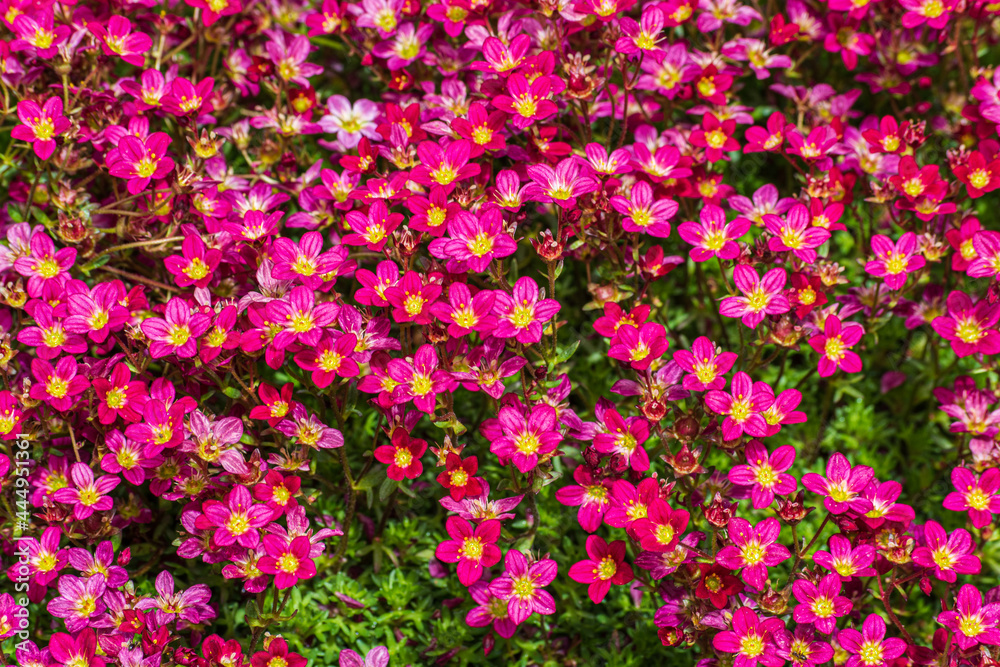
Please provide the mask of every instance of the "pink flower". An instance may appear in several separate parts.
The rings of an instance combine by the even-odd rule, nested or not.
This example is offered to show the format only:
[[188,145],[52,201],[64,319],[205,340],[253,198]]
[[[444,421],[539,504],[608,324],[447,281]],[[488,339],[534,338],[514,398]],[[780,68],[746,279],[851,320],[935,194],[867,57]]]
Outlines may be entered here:
[[543,332],[542,324],[552,319],[560,310],[561,304],[553,299],[539,299],[539,289],[537,283],[531,278],[526,276],[519,279],[515,284],[511,296],[502,291],[495,292],[495,312],[499,319],[498,325],[493,335],[499,338],[514,338],[525,346],[540,342]]
[[734,667],[754,667],[759,664],[769,667],[781,667],[787,660],[780,656],[775,643],[777,637],[785,632],[784,622],[777,618],[761,619],[758,614],[748,607],[740,607],[732,614],[732,630],[724,630],[713,637],[713,646],[718,652],[735,654]]
[[824,321],[824,332],[809,339],[809,344],[820,356],[818,370],[820,377],[827,377],[834,374],[839,368],[848,373],[860,372],[862,368],[862,362],[860,357],[849,349],[859,342],[864,333],[864,329],[862,325],[855,323],[848,323],[842,327],[840,319],[834,315],[829,315]]
[[542,588],[554,580],[558,572],[558,567],[555,561],[546,558],[530,563],[523,553],[511,548],[504,558],[505,570],[504,575],[492,581],[490,585],[490,592],[497,597],[507,601],[509,619],[516,625],[522,624],[533,612],[549,616],[555,612],[555,602],[552,595]]
[[774,398],[769,386],[763,382],[753,382],[747,373],[739,372],[733,376],[729,393],[719,390],[711,390],[706,393],[704,399],[706,407],[716,414],[727,415],[722,425],[723,436],[726,441],[737,439],[745,433],[755,437],[766,437],[768,433],[768,424],[761,413],[772,405]]
[[262,538],[266,554],[258,560],[258,567],[261,572],[274,575],[276,588],[282,590],[292,587],[300,581],[314,577],[316,573],[316,567],[311,555],[311,543],[308,537],[300,535],[289,540],[279,535],[266,535]]
[[736,128],[736,121],[732,119],[720,120],[715,114],[708,112],[702,117],[702,126],[692,131],[690,138],[692,145],[705,148],[705,159],[710,162],[715,162],[726,159],[725,153],[739,151],[741,144],[732,136]]
[[295,362],[303,369],[311,372],[313,381],[320,390],[329,386],[337,377],[344,378],[356,377],[360,373],[360,369],[353,357],[357,343],[357,337],[352,334],[342,334],[335,338],[325,337],[312,349],[303,350],[294,356]]
[[531,38],[526,34],[517,34],[507,45],[499,38],[491,36],[486,38],[482,44],[482,51],[485,61],[477,61],[470,64],[470,69],[478,71],[489,71],[505,76],[520,65],[531,46]]
[[803,579],[796,580],[792,586],[794,596],[799,603],[794,609],[794,618],[797,623],[812,623],[819,632],[826,634],[832,633],[836,627],[836,619],[849,613],[853,606],[849,599],[840,595],[842,584],[840,577],[834,572],[820,579],[818,586],[810,581]]
[[718,390],[724,389],[726,382],[725,373],[730,370],[738,358],[738,354],[731,352],[720,352],[709,338],[702,336],[695,339],[690,350],[679,350],[673,353],[673,361],[683,370],[687,372],[682,381],[682,387],[690,391],[706,391],[711,389]]
[[864,514],[872,509],[872,503],[860,495],[874,476],[872,468],[865,466],[852,466],[843,454],[836,452],[828,460],[825,478],[817,473],[808,473],[802,477],[802,485],[814,493],[825,496],[824,507],[833,514],[843,514],[849,512],[857,514]]
[[647,322],[637,328],[627,324],[620,326],[612,339],[608,354],[612,358],[628,363],[633,369],[641,371],[648,369],[653,362],[661,357],[666,352],[668,345],[665,328],[659,323]]
[[501,560],[501,552],[496,543],[500,536],[501,522],[495,519],[484,521],[473,529],[469,522],[461,518],[453,516],[446,520],[446,530],[452,539],[440,543],[436,549],[435,556],[442,561],[451,563],[458,562],[458,580],[465,586],[470,586],[480,579],[485,568],[491,567]]
[[49,648],[53,659],[59,664],[67,665],[71,664],[80,667],[105,667],[105,659],[97,656],[98,641],[95,631],[91,628],[85,626],[76,637],[66,633],[54,633],[50,639]]
[[687,511],[673,508],[664,500],[657,498],[648,505],[646,517],[638,518],[628,524],[627,531],[632,538],[639,542],[642,549],[651,552],[665,554],[672,552],[677,548],[681,536],[687,528],[691,516]]
[[200,288],[206,287],[211,281],[213,277],[213,273],[218,267],[222,257],[222,251],[215,248],[209,250],[199,234],[190,234],[183,241],[181,255],[172,255],[163,260],[168,271],[175,276],[175,283],[180,287],[194,286]]
[[417,351],[411,361],[404,359],[392,359],[388,364],[388,376],[398,384],[392,389],[392,401],[397,404],[412,400],[417,409],[429,414],[434,412],[437,394],[449,391],[449,386],[453,381],[449,372],[441,368],[437,351],[433,345],[422,345]]
[[558,112],[558,108],[554,102],[548,99],[551,88],[551,79],[546,76],[540,76],[529,82],[523,74],[515,73],[507,78],[507,94],[495,96],[492,101],[494,107],[512,116],[512,124],[519,129],[523,129]]
[[640,181],[633,185],[628,197],[617,195],[610,198],[610,205],[623,216],[622,228],[628,232],[645,233],[658,238],[665,238],[670,235],[671,227],[669,221],[677,212],[679,205],[671,199],[664,197],[654,198],[652,187],[644,181]]
[[906,281],[907,274],[917,271],[925,265],[925,259],[918,252],[916,235],[912,232],[907,232],[900,237],[899,241],[894,244],[888,236],[882,235],[876,235],[871,238],[871,248],[875,254],[875,259],[866,264],[865,271],[872,276],[883,278],[887,288],[891,290],[898,290],[902,288]]
[[424,471],[420,458],[427,450],[427,441],[411,438],[403,428],[397,428],[392,433],[391,444],[377,447],[374,452],[375,459],[388,465],[387,475],[391,480],[415,479]]
[[1000,333],[994,328],[1000,319],[1000,304],[991,303],[987,298],[974,304],[966,293],[959,291],[952,291],[947,299],[948,315],[934,318],[931,324],[937,333],[950,342],[957,357],[964,357],[974,354],[983,354],[992,355],[1000,352]]
[[202,506],[202,514],[196,522],[196,526],[203,530],[214,529],[212,541],[219,546],[229,546],[235,544],[248,548],[255,548],[260,542],[260,530],[272,520],[273,510],[266,505],[254,503],[253,494],[244,486],[238,485],[233,487],[226,497],[224,502],[217,500],[205,500]]
[[181,358],[189,358],[194,356],[197,350],[197,339],[210,329],[212,317],[202,312],[192,313],[191,308],[183,298],[175,297],[168,302],[165,311],[164,318],[151,317],[142,321],[140,330],[152,341],[149,350],[153,358],[160,358],[174,353]]
[[771,269],[761,279],[752,267],[745,265],[737,265],[734,269],[733,276],[736,287],[744,295],[728,297],[722,300],[719,309],[720,314],[727,317],[740,317],[743,325],[753,328],[762,322],[766,315],[782,314],[790,310],[791,306],[783,292],[787,277],[784,269],[778,268]]
[[101,45],[106,55],[117,55],[130,64],[141,67],[145,61],[144,54],[151,49],[154,40],[146,34],[141,32],[132,32],[132,24],[127,18],[117,15],[112,15],[108,21],[107,26],[99,22],[92,22],[87,25],[88,29],[101,41]]
[[678,226],[678,232],[682,239],[694,247],[689,254],[695,262],[703,262],[715,257],[722,259],[733,259],[739,255],[739,247],[735,241],[747,233],[750,227],[750,220],[741,217],[727,224],[725,212],[718,206],[707,204],[702,208],[700,215],[700,223],[692,222],[685,222]]
[[775,252],[790,252],[796,257],[806,263],[816,262],[817,254],[815,249],[823,245],[830,237],[830,232],[822,227],[810,226],[812,222],[812,217],[808,208],[798,203],[788,213],[786,219],[782,220],[779,216],[773,215],[764,216],[765,227],[774,235],[768,242],[769,249]]
[[517,245],[512,237],[504,231],[503,216],[501,209],[493,207],[486,210],[477,218],[474,214],[462,211],[457,214],[449,224],[448,229],[449,238],[436,239],[431,242],[428,247],[431,254],[442,259],[454,260],[457,264],[450,264],[449,270],[470,270],[477,273],[485,271],[493,259],[507,257],[516,251]]
[[392,234],[403,220],[404,216],[399,213],[390,213],[385,203],[379,199],[375,199],[371,204],[366,214],[356,211],[350,211],[346,217],[348,223],[353,233],[344,236],[343,243],[349,245],[362,245],[374,252],[380,252]]
[[47,609],[53,616],[63,619],[69,632],[78,632],[97,621],[107,608],[102,598],[107,588],[104,575],[95,574],[86,579],[69,575],[60,576],[58,583],[59,596],[48,602]]
[[78,368],[76,360],[71,356],[67,356],[60,359],[55,366],[43,359],[38,358],[31,360],[31,370],[35,380],[30,389],[29,396],[34,399],[47,402],[53,409],[61,412],[69,410],[76,402],[78,397],[90,386],[90,382],[83,376],[77,374]]
[[966,584],[958,591],[954,610],[943,612],[937,616],[937,621],[952,631],[957,645],[965,652],[979,644],[1000,645],[1000,630],[997,626],[1000,619],[1000,604],[994,602],[984,605],[982,595],[975,586]]
[[841,630],[837,635],[837,639],[843,649],[850,654],[844,667],[882,667],[889,664],[905,652],[908,645],[901,638],[885,638],[886,625],[882,617],[876,614],[870,614],[864,621],[861,631],[851,628]]
[[[548,458],[562,440],[562,436],[558,429],[555,410],[549,405],[534,405],[526,417],[519,408],[508,405],[500,409],[497,421],[501,431],[498,437],[491,437],[491,451],[501,459],[501,463],[512,462],[519,471],[526,474],[534,469],[541,460]],[[490,428],[485,423],[483,429]]]
[[100,423],[106,425],[113,424],[119,415],[127,422],[134,422],[139,420],[141,414],[139,410],[147,394],[145,383],[132,380],[131,372],[125,363],[118,363],[108,378],[99,377],[94,379],[93,385],[99,400],[97,408]]
[[479,291],[473,296],[471,291],[465,283],[452,283],[448,289],[448,303],[438,302],[431,307],[432,314],[441,321],[447,323],[449,335],[458,338],[468,335],[472,331],[483,333],[496,330],[497,318],[492,313],[495,296],[493,291],[484,289]]
[[620,479],[613,482],[611,492],[611,505],[605,515],[605,522],[611,527],[625,527],[640,519],[646,518],[649,513],[649,508],[659,497],[659,486],[657,480],[650,478],[644,478],[637,487],[628,481]]
[[55,137],[64,133],[71,127],[70,120],[63,116],[63,101],[58,97],[54,96],[47,99],[41,108],[36,102],[29,100],[21,100],[17,106],[17,113],[21,124],[14,127],[10,133],[13,138],[31,143],[35,153],[41,160],[47,160],[52,154],[56,147]]
[[976,547],[968,531],[960,528],[955,530],[949,535],[940,524],[929,520],[922,528],[926,545],[918,547],[912,553],[913,561],[920,566],[933,569],[936,578],[953,584],[957,579],[957,574],[978,574],[981,569],[980,559],[974,555]]
[[568,506],[579,506],[577,517],[580,526],[586,531],[592,533],[596,531],[603,522],[605,513],[610,505],[609,497],[611,482],[607,480],[601,480],[595,479],[590,469],[585,465],[578,465],[574,471],[573,476],[577,484],[563,487],[556,491],[556,498],[559,503]]
[[589,584],[588,595],[595,604],[602,602],[612,585],[625,585],[634,579],[633,569],[624,562],[626,553],[626,543],[622,540],[616,540],[609,545],[600,536],[590,535],[586,541],[586,548],[589,559],[574,563],[569,570],[569,577],[577,582]]
[[728,535],[733,544],[722,549],[718,553],[716,559],[718,563],[733,570],[743,567],[742,578],[746,584],[756,590],[761,590],[768,579],[768,568],[777,565],[792,556],[785,546],[775,543],[779,536],[781,527],[778,519],[772,517],[763,520],[757,526],[753,526],[745,519],[734,517],[728,521]]
[[36,298],[42,297],[44,287],[62,287],[69,277],[69,271],[73,266],[78,253],[74,248],[62,248],[57,251],[51,238],[46,233],[34,233],[31,238],[29,244],[29,254],[14,259],[14,268],[20,275],[28,278],[27,289],[29,296]]
[[466,624],[472,627],[485,627],[491,624],[498,635],[505,638],[511,638],[516,631],[516,625],[510,620],[508,612],[508,601],[500,598],[493,594],[490,589],[490,583],[483,581],[477,581],[469,589],[469,593],[474,602],[478,605],[469,611],[466,617]]
[[67,334],[62,320],[56,317],[56,309],[47,303],[33,299],[27,305],[26,309],[35,321],[36,326],[23,327],[17,335],[17,340],[25,345],[36,348],[36,353],[39,358],[47,360],[53,359],[64,353],[72,355],[84,353],[90,348],[83,337],[73,334]]
[[876,572],[872,566],[876,555],[874,547],[869,544],[860,544],[853,548],[850,539],[842,535],[832,535],[829,540],[829,551],[817,551],[813,556],[813,561],[825,569],[836,572],[844,581],[848,581],[855,577],[862,577],[875,576]]
[[533,181],[524,189],[523,198],[533,201],[558,204],[563,209],[575,209],[577,197],[598,190],[600,186],[599,181],[588,174],[589,166],[574,159],[563,159],[555,169],[546,164],[534,164],[527,167],[527,174]]
[[943,501],[943,506],[947,509],[954,511],[968,511],[969,519],[975,528],[982,528],[991,523],[993,514],[1000,514],[1000,495],[996,495],[1000,487],[1000,470],[993,468],[986,470],[979,479],[972,472],[965,468],[958,467],[952,470],[951,478],[956,491],[949,493]]
[[109,173],[113,176],[128,179],[127,189],[130,194],[136,195],[143,191],[153,179],[162,179],[175,168],[174,161],[166,156],[167,148],[172,140],[169,135],[163,132],[156,132],[151,134],[144,140],[131,135],[124,135],[119,142],[116,151],[109,152],[108,159]]
[[649,438],[649,423],[641,417],[630,417],[624,420],[615,409],[608,409],[603,414],[602,418],[606,431],[597,434],[594,438],[595,449],[602,454],[617,454],[623,457],[627,465],[637,472],[643,472],[649,469],[649,459],[646,451],[641,445]]
[[744,454],[747,460],[746,464],[736,466],[729,471],[727,479],[734,484],[751,487],[751,496],[754,509],[763,509],[771,505],[776,494],[789,495],[795,492],[797,485],[795,478],[784,471],[790,469],[796,459],[794,446],[786,445],[779,447],[769,456],[766,447],[754,439],[746,445]]
[[121,480],[117,476],[111,475],[105,475],[95,479],[93,472],[89,466],[83,463],[74,463],[70,469],[70,481],[72,485],[58,490],[53,495],[53,499],[57,502],[73,505],[73,516],[78,520],[88,519],[95,511],[108,511],[114,506],[112,500],[107,494],[119,485]]
[[420,143],[417,148],[418,164],[410,173],[410,179],[417,183],[427,186],[435,184],[443,186],[448,186],[456,182],[470,178],[480,173],[480,165],[469,162],[471,150],[471,142],[463,140],[453,141],[443,147],[438,143],[428,141]]

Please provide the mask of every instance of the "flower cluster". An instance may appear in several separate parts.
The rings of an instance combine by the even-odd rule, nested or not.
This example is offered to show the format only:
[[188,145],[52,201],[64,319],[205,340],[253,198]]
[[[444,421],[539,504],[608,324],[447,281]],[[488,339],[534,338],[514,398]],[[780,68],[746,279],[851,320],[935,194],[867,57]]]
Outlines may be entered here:
[[[501,637],[510,663],[521,641],[552,663],[589,664],[621,645],[619,623],[581,621],[592,604],[629,617],[628,642],[716,665],[980,665],[1000,661],[1000,583],[993,572],[1000,510],[1000,234],[988,211],[1000,188],[1000,5],[979,0],[784,0],[766,5],[738,0],[186,0],[182,3],[0,0],[0,84],[6,130],[0,179],[9,194],[0,210],[0,556],[16,595],[0,595],[0,649],[30,667],[303,667],[338,657],[341,665],[448,664],[475,640],[488,657]],[[439,611],[408,596],[418,580]]]

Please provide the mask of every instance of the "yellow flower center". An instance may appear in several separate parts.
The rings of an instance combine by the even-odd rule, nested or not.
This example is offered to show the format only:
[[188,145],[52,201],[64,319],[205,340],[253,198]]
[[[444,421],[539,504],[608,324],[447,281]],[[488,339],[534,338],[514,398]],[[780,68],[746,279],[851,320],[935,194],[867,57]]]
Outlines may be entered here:
[[194,280],[199,280],[207,276],[210,270],[207,264],[205,264],[200,258],[196,257],[191,260],[188,266],[183,269],[183,272],[190,278]]
[[461,555],[466,559],[478,561],[482,556],[484,549],[484,545],[481,539],[476,537],[469,537],[464,540],[460,550]]
[[168,336],[169,344],[179,347],[187,343],[191,336],[191,331],[187,325],[172,325]]
[[46,388],[49,395],[55,398],[62,398],[66,396],[68,392],[69,385],[68,381],[54,375],[48,382]]

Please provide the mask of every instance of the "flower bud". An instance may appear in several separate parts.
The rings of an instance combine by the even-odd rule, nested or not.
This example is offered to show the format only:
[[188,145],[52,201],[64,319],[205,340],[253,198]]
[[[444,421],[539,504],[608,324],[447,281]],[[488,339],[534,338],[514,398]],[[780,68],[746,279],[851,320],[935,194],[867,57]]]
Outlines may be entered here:
[[716,493],[715,497],[711,504],[704,509],[704,513],[707,520],[713,525],[720,528],[726,526],[731,518],[734,516],[737,503],[733,502],[732,503],[726,502],[720,494]]

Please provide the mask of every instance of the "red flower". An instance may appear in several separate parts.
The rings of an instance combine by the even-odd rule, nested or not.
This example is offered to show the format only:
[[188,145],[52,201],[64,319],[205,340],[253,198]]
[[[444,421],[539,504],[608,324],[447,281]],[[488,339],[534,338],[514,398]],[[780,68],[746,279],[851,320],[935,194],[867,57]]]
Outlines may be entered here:
[[404,478],[413,479],[417,477],[424,471],[420,458],[426,452],[427,444],[425,440],[413,439],[403,428],[398,428],[393,431],[390,445],[385,445],[375,448],[374,455],[377,460],[388,465],[387,477],[401,482]]
[[603,601],[612,584],[623,585],[632,581],[634,577],[633,569],[625,563],[626,543],[622,540],[613,541],[609,546],[600,536],[592,535],[587,538],[586,548],[589,559],[575,563],[569,570],[569,577],[577,582],[590,584],[588,588],[589,597],[596,604]]
[[478,461],[476,457],[470,457],[463,460],[458,454],[448,453],[446,460],[446,469],[437,476],[438,483],[448,489],[453,500],[457,501],[467,496],[478,496],[482,491],[482,479],[475,477],[478,467]]

